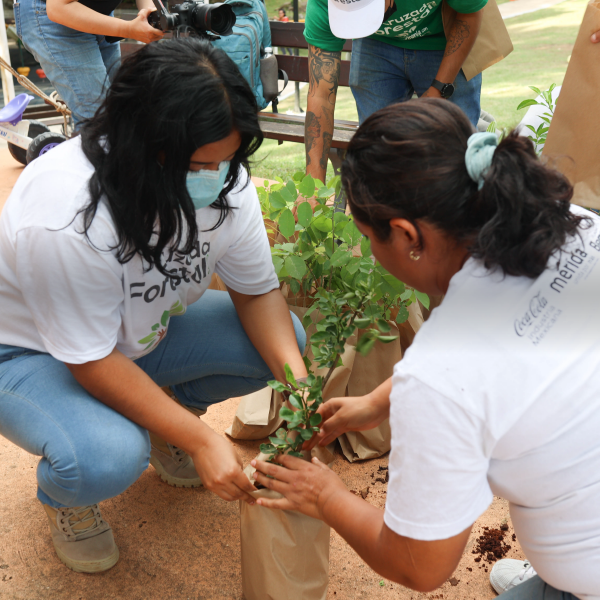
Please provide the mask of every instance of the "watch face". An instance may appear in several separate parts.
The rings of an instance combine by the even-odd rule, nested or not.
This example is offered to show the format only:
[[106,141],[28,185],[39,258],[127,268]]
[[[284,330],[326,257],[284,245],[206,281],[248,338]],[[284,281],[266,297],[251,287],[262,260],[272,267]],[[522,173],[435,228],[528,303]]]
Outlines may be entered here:
[[444,99],[446,99],[450,98],[453,94],[455,90],[455,88],[453,84],[445,84],[441,90],[441,94]]

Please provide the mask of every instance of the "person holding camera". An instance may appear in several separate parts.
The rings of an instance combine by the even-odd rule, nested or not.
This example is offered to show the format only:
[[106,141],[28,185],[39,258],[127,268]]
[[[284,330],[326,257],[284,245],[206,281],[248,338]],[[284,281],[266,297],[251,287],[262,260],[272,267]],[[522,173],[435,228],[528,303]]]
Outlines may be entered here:
[[127,21],[113,17],[113,11],[120,4],[120,0],[17,0],[14,5],[14,11],[17,33],[26,48],[40,64],[48,79],[72,112],[74,126],[77,131],[83,120],[91,118],[99,107],[120,63],[120,47],[118,41],[111,41],[107,38],[127,38],[147,43],[161,39],[164,33],[148,25],[148,15],[155,9],[152,0],[136,0],[139,12],[135,20]]
[[[60,559],[71,569],[82,572],[104,571],[115,564],[119,555],[110,526],[102,519],[97,503],[123,493],[151,463],[164,481],[177,487],[205,487],[227,501],[242,500],[252,503],[253,486],[242,471],[241,460],[230,443],[197,418],[213,404],[264,388],[270,379],[284,380],[286,362],[300,379],[308,374],[301,356],[307,338],[298,319],[291,315],[280,292],[256,191],[249,178],[249,159],[262,143],[255,96],[233,61],[224,52],[194,37],[147,45],[123,62],[97,114],[81,126],[81,134],[33,162],[22,173],[0,216],[0,301],[4,312],[0,327],[0,434],[41,459],[37,470],[38,496],[49,519],[54,546]],[[213,273],[219,274],[228,292],[207,290]]]
[[513,132],[499,140],[494,133],[476,133],[466,116],[453,103],[427,98],[385,107],[365,121],[351,140],[342,170],[342,181],[357,228],[370,239],[373,256],[398,279],[420,291],[445,297],[441,305],[433,310],[389,380],[363,397],[332,398],[319,407],[323,425],[310,444],[326,445],[347,431],[367,431],[389,418],[392,436],[385,511],[352,494],[334,472],[314,458],[312,463],[289,456],[275,459],[280,465],[255,460],[258,483],[284,495],[285,499],[259,499],[259,506],[298,511],[323,520],[336,530],[378,574],[412,589],[429,593],[447,581],[461,560],[475,522],[497,495],[508,500],[513,528],[529,563],[498,561],[509,568],[491,582],[506,600],[598,600],[600,596],[600,332],[600,217],[570,203],[574,189],[566,178],[538,158],[531,141]]

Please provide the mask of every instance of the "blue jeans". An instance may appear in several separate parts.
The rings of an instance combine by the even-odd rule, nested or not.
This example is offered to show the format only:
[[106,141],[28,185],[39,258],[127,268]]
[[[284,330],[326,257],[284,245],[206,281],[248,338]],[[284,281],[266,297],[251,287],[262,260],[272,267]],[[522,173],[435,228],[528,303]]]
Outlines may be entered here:
[[46,14],[46,3],[42,0],[21,0],[14,4],[14,11],[17,33],[26,48],[40,64],[46,75],[72,112],[76,129],[83,119],[91,118],[99,107],[120,64],[120,43],[107,43],[104,36],[80,32],[51,21]]
[[544,582],[538,575],[529,580],[502,594],[498,598],[504,600],[578,600],[575,596],[570,593],[557,590]]
[[[368,38],[353,40],[349,83],[357,105],[359,119],[361,123],[378,110],[391,104],[410,100],[415,91],[419,97],[429,89],[436,76],[444,54],[444,50],[408,50]],[[481,73],[467,82],[462,69],[454,82],[455,91],[450,100],[463,110],[475,128],[481,115],[480,98],[482,79]]]
[[[42,457],[37,468],[38,500],[54,507],[91,505],[120,494],[136,481],[149,464],[150,444],[147,431],[93,397],[79,385],[65,365],[48,354],[0,344],[0,434],[28,452]],[[182,404],[203,409],[229,398],[251,393],[265,386],[274,376],[245,333],[229,295],[225,292],[209,290],[182,315],[171,320],[166,338],[151,353],[135,361],[160,387],[170,385]],[[303,352],[306,336],[299,320],[292,314],[299,349]]]

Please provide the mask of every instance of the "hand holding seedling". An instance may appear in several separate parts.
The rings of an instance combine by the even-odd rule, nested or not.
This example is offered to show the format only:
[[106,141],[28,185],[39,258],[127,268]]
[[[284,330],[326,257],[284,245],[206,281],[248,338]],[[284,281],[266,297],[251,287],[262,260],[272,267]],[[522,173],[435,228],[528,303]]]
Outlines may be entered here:
[[243,500],[254,505],[254,498],[249,494],[257,490],[242,471],[242,461],[232,445],[225,439],[215,433],[206,443],[192,454],[195,468],[205,487],[227,501]]
[[346,487],[336,474],[316,458],[309,462],[287,455],[279,455],[274,460],[282,466],[254,459],[251,463],[257,470],[253,476],[260,485],[285,495],[283,499],[274,499],[260,498],[256,502],[263,507],[286,510],[295,510],[314,518],[324,520],[323,510],[331,499],[341,493],[349,493]]

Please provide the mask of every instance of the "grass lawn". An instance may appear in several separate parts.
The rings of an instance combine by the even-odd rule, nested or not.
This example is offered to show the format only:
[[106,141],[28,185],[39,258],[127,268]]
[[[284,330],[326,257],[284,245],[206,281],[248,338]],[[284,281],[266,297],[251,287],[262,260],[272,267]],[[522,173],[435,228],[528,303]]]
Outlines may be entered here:
[[[517,112],[516,107],[524,98],[532,98],[536,95],[527,88],[530,84],[545,90],[553,83],[561,84],[567,68],[567,60],[571,53],[588,0],[569,0],[553,7],[507,20],[507,26],[514,45],[513,53],[503,61],[484,72],[481,104],[483,109],[495,116],[500,127],[512,127],[520,121],[525,111]],[[287,143],[278,146],[276,141],[267,140],[257,154],[253,174],[271,179],[276,175],[285,177],[305,168],[304,148],[301,144]],[[350,120],[357,120],[356,108],[349,88],[339,88],[335,118]],[[293,96],[280,104],[280,113],[293,109]],[[308,86],[300,90],[301,106],[305,109]],[[328,171],[328,178],[333,174],[331,164]]]

